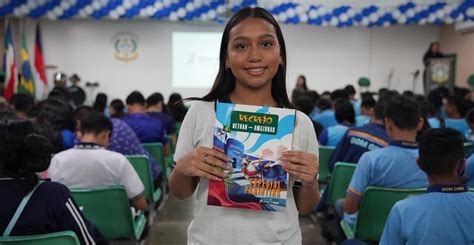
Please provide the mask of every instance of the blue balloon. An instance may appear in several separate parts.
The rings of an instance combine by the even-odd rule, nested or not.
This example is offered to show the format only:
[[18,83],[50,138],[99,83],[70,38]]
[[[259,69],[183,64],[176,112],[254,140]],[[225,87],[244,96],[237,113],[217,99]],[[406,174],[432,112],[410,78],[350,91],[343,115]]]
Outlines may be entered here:
[[333,17],[329,14],[327,14],[323,16],[324,20],[329,22],[332,18]]
[[459,16],[460,12],[457,10],[455,10],[451,12],[450,16],[453,18],[457,18]]
[[323,22],[323,18],[319,16],[315,19],[315,24],[320,25],[322,25]]
[[354,16],[354,20],[358,22],[362,21],[363,17],[361,14],[357,14]]

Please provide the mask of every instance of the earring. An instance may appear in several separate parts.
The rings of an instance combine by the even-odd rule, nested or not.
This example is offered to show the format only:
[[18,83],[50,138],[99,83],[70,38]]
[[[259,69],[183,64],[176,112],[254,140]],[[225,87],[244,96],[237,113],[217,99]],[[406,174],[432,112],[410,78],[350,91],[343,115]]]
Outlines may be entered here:
[[229,66],[226,62],[225,66],[225,70],[229,70]]

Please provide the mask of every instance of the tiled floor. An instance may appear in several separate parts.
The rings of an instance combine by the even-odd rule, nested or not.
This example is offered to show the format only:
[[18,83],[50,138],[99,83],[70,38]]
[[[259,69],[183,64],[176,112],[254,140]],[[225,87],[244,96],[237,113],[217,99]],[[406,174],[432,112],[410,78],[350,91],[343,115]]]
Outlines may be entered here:
[[[164,207],[158,214],[148,236],[146,243],[148,245],[162,244],[171,245],[186,244],[187,238],[186,239],[187,228],[193,217],[192,210],[195,198],[188,198],[187,200],[181,201],[176,199],[171,193]],[[308,216],[300,216],[300,223],[303,239],[303,245],[313,245],[326,244],[324,240],[320,235],[320,231],[318,225],[314,224]]]

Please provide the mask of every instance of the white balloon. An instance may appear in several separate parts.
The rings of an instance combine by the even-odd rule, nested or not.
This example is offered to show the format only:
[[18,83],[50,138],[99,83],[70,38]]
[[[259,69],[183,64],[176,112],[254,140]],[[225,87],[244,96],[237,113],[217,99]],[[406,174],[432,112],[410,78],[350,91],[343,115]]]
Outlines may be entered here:
[[119,16],[120,15],[121,16],[122,15],[126,12],[125,8],[122,6],[118,6],[116,9],[116,10]]
[[445,7],[443,9],[444,12],[449,15],[453,11],[453,7],[452,6],[448,4],[449,5],[445,5]]
[[398,18],[397,19],[400,24],[405,24],[407,20],[407,18],[403,15],[402,15]]
[[178,20],[178,16],[176,12],[171,12],[169,16],[169,20],[174,22]]
[[284,12],[280,12],[282,13],[278,14],[278,18],[280,21],[281,22],[285,22],[286,21],[288,17],[287,16]]
[[344,13],[345,14],[341,14],[339,17],[339,20],[344,23],[348,21],[349,18],[348,15]]
[[[34,9],[38,6],[36,2],[37,1],[28,1],[27,4],[30,9]],[[3,5],[7,3],[0,3],[0,5],[4,6]],[[4,2],[2,1],[0,1],[0,2]],[[62,3],[61,4],[62,6]]]
[[167,7],[171,5],[171,1],[169,0],[163,0],[163,4],[166,8]]
[[29,7],[26,5],[21,5],[20,10],[21,15],[27,15],[30,11]]
[[21,13],[20,8],[15,8],[13,12],[13,15],[19,17],[21,16]]
[[299,5],[295,8],[295,12],[299,15],[303,14],[305,11],[304,7],[300,5]]
[[132,7],[132,3],[129,1],[123,1],[125,2],[121,5],[126,9],[130,9]]
[[337,26],[339,22],[337,18],[336,17],[332,17],[330,21],[330,25],[333,26]]
[[327,9],[324,7],[322,6],[318,8],[317,11],[320,16],[324,15],[326,13]]
[[[46,2],[46,0],[38,0],[37,2],[38,6],[44,5]],[[8,0],[7,2],[9,2]]]
[[379,17],[377,13],[375,12],[371,14],[370,13],[369,19],[371,22],[375,22],[377,21]]
[[53,11],[49,11],[47,14],[47,18],[51,20],[53,20],[57,19],[57,18]]
[[465,15],[461,13],[456,19],[457,22],[462,22],[463,21],[465,16],[463,16]]
[[300,14],[299,17],[300,23],[307,23],[308,19],[308,16],[307,15],[303,13],[304,14]]
[[292,18],[296,16],[296,13],[294,9],[293,8],[289,8],[286,12],[288,18]]
[[94,10],[98,10],[101,9],[102,6],[101,6],[100,2],[95,1],[93,2],[92,3],[92,7]]
[[474,17],[474,7],[471,7],[466,10],[466,15],[470,17]]
[[219,5],[217,8],[217,12],[220,14],[222,14],[226,12],[226,7],[223,5]]
[[195,7],[194,3],[193,2],[189,2],[185,5],[186,11],[190,12],[194,11]]
[[195,0],[194,3],[195,7],[197,8],[201,7],[203,3],[202,0]]
[[383,23],[383,27],[385,28],[390,26],[390,22],[386,21]]
[[453,24],[454,22],[454,20],[450,17],[448,17],[444,19],[444,22],[447,24]]
[[53,10],[56,15],[57,16],[61,16],[64,12],[62,8],[58,7],[55,7],[57,8],[53,8],[55,9]]
[[348,12],[346,12],[349,17],[354,17],[356,15],[356,11],[352,8],[351,8],[346,11]]
[[435,15],[437,16],[435,17],[442,19],[445,15],[446,13],[442,10],[438,10]]
[[325,27],[328,26],[328,22],[324,21],[323,21],[321,25],[321,26]]
[[151,16],[155,13],[154,9],[155,11],[155,7],[153,6],[148,6],[146,9],[146,14],[147,16]]
[[132,4],[132,5],[136,5],[139,4],[140,1],[138,0],[131,0]]
[[158,10],[164,9],[163,8],[163,4],[160,2],[155,2],[154,7]]
[[318,17],[318,13],[315,9],[311,9],[309,12],[309,17],[312,19],[316,19]]
[[140,10],[138,15],[143,18],[147,17],[146,9],[142,9]]
[[411,17],[415,16],[415,11],[413,9],[409,9],[410,10],[407,10],[406,14],[409,18],[413,18]]
[[109,18],[113,19],[117,19],[119,18],[119,14],[114,10],[110,11],[108,15],[109,17]]
[[217,14],[215,10],[212,9],[208,11],[207,14],[208,19],[212,20],[216,18],[217,16]]
[[419,12],[423,10],[423,7],[420,5],[416,5],[414,9],[416,12]]
[[428,22],[432,23],[435,22],[436,18],[437,17],[433,14],[430,14],[428,18]]
[[397,19],[401,14],[401,13],[398,9],[392,12],[392,16]]
[[101,0],[99,1],[102,6],[107,6],[107,5],[109,1],[107,0]]
[[89,5],[85,7],[84,10],[85,14],[88,15],[92,14],[94,10],[93,9],[90,5]]
[[177,12],[178,16],[178,17],[183,18],[185,17],[187,13],[185,9],[183,8],[179,8]]
[[364,17],[361,22],[362,25],[364,26],[368,26],[370,22],[368,18]]
[[65,2],[60,3],[62,4],[60,5],[63,10],[69,9],[71,6],[69,2],[63,1]]
[[207,21],[208,19],[206,14],[201,14],[200,16],[200,20],[203,21]]
[[418,23],[420,25],[425,25],[427,22],[425,18],[421,19]]

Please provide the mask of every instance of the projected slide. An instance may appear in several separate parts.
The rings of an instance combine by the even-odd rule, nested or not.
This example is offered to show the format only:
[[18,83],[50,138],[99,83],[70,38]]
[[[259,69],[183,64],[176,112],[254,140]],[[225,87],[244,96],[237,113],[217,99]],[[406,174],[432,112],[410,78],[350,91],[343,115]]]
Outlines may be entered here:
[[218,71],[219,61],[219,52],[221,37],[222,33],[214,32],[210,33],[196,32],[174,32],[172,35],[172,86],[178,88],[211,88]]

